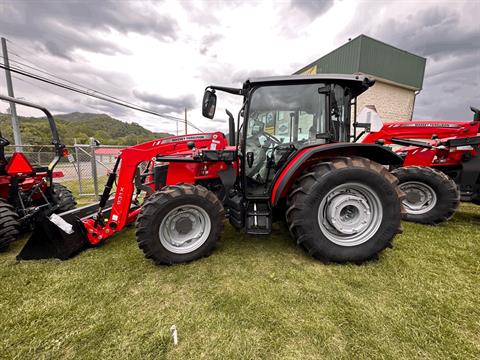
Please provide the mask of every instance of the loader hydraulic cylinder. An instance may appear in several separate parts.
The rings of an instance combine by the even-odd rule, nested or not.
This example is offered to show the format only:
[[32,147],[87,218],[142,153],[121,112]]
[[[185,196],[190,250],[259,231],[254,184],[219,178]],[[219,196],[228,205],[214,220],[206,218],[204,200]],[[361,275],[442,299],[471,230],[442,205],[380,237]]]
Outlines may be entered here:
[[99,204],[99,209],[103,209],[105,206],[107,202],[110,195],[111,191],[112,188],[117,175],[117,171],[119,164],[121,160],[118,156],[112,172],[110,173],[106,184],[103,192],[100,199]]

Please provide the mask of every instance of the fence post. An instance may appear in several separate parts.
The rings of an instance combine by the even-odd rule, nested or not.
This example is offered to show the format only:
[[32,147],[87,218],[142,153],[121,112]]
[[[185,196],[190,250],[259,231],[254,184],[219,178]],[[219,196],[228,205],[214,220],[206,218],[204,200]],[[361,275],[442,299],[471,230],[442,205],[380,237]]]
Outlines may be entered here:
[[95,153],[97,141],[92,137],[90,138],[91,158],[91,171],[93,179],[95,197],[98,198],[98,180],[97,176],[96,157]]
[[78,147],[78,144],[75,142],[74,146],[76,159],[77,163],[77,167],[78,171],[77,171],[79,187],[79,194],[81,195],[83,194],[83,190],[81,174],[81,166],[80,155]]

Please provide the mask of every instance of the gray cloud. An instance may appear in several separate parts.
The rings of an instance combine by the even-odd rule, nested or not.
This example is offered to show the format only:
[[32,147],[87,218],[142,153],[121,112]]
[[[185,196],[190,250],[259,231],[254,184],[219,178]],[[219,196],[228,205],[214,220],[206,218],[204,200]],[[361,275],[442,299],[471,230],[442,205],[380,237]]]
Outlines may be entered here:
[[390,19],[384,23],[377,29],[376,33],[382,36],[387,41],[395,41],[400,48],[407,48],[411,51],[426,57],[439,58],[452,55],[459,56],[474,52],[478,52],[480,41],[480,32],[478,27],[470,29],[462,23],[461,13],[452,9],[441,7],[432,7],[434,8],[419,11],[405,18]]
[[303,29],[309,25],[315,20],[325,14],[334,4],[334,0],[291,0],[290,3],[286,3],[278,2],[277,5],[280,10],[281,16],[277,24],[278,33],[282,37],[291,39],[299,36]]
[[185,95],[175,98],[169,98],[156,94],[154,94],[134,89],[133,94],[136,98],[148,104],[151,109],[155,109],[155,111],[170,113],[175,113],[179,114],[183,113],[185,108],[190,109],[195,108],[198,104],[194,95],[192,94]]
[[[128,108],[111,103],[104,101],[92,98],[82,98],[81,103],[89,108],[97,111],[102,113],[106,113],[114,117],[126,119],[129,119],[129,122],[134,121],[135,116],[139,114],[139,113]],[[71,112],[71,109],[67,112]]]
[[340,36],[342,43],[349,37],[353,37],[362,33],[411,52],[427,58],[425,77],[423,88],[416,101],[414,118],[423,119],[441,119],[466,120],[471,119],[470,104],[475,105],[480,103],[480,30],[479,26],[472,26],[465,21],[465,14],[472,14],[480,12],[480,4],[476,2],[469,2],[455,6],[446,7],[434,4],[420,9],[412,8],[412,12],[404,17],[391,13],[389,2],[380,2],[373,8],[370,3],[362,3],[358,10],[354,20]]
[[199,50],[202,55],[206,55],[209,49],[216,43],[223,38],[223,35],[219,33],[211,33],[209,34],[204,36],[201,41],[200,50]]
[[273,73],[269,70],[264,70],[259,69],[255,70],[241,70],[234,72],[231,76],[231,81],[236,84],[238,84],[235,86],[241,86],[241,84],[247,80],[252,78],[265,77],[269,76],[278,75]]
[[312,19],[322,15],[330,9],[333,5],[334,1],[332,0],[291,0],[291,7],[295,9],[299,9],[301,11],[306,15]]
[[[172,16],[160,12],[156,3],[144,2],[98,2],[90,1],[8,2],[0,0],[0,31],[14,41],[11,48],[13,53],[16,43],[32,52],[30,60],[65,78],[87,85],[131,102],[140,103],[145,107],[182,116],[184,107],[198,109],[191,116],[203,121],[198,110],[200,103],[192,94],[173,99],[140,90],[126,68],[122,74],[97,70],[84,59],[75,58],[75,50],[79,49],[111,55],[130,52],[119,43],[111,43],[106,35],[117,32],[121,34],[132,33],[142,34],[167,42],[178,39],[187,43],[195,50],[209,57],[207,61],[191,64],[195,72],[194,76],[202,85],[213,84],[239,87],[247,78],[274,75],[267,69],[245,70],[241,60],[234,64],[216,61],[214,53],[221,54],[217,42],[223,39],[221,16],[225,11],[233,12],[245,2],[182,2],[188,21],[197,25],[200,32],[192,34],[179,28]],[[402,17],[389,9],[398,3],[379,2],[360,2],[352,21],[335,43],[342,44],[350,37],[363,33],[409,51],[428,57],[424,88],[416,100],[416,118],[434,118],[471,119],[468,104],[480,106],[479,27],[473,21],[465,21],[465,15],[479,13],[479,2],[462,5],[432,3],[426,6],[408,5],[410,13]],[[46,85],[55,94],[19,82],[14,79],[17,96],[24,96],[39,101],[56,112],[85,111],[105,112],[128,121],[136,120],[140,115],[142,123],[152,129],[175,128],[175,122],[164,123],[143,114]],[[279,15],[264,18],[275,28],[280,39],[295,39],[316,18],[323,15],[334,5],[332,1],[295,1],[275,4]],[[226,117],[220,107],[227,106],[232,110],[239,107],[240,98],[224,93],[219,101],[217,112],[219,118]],[[291,72],[309,63],[317,51],[312,47],[304,62],[292,64]],[[223,120],[216,120],[200,127],[216,129]],[[286,61],[293,62],[293,58],[287,60],[283,51],[275,68]],[[54,59],[46,54],[70,60]],[[202,89],[194,89],[199,96]],[[137,92],[128,90],[137,87]]]
[[[62,113],[75,111],[100,112],[106,112],[114,116],[127,118],[134,113],[126,108],[80,94],[35,80],[14,74],[13,82],[16,96],[25,98],[32,101],[38,102],[45,106],[54,113]],[[55,66],[52,71],[58,76],[71,81],[74,87],[89,86],[112,96],[128,101],[132,101],[125,92],[125,88],[133,88],[134,84],[132,79],[128,74],[111,71],[106,71],[97,69],[87,64],[81,64],[76,62],[60,61],[56,61]],[[46,63],[45,63],[41,57],[35,59],[36,65],[47,69],[52,69],[52,66]],[[0,83],[4,83],[3,76],[3,72],[0,72]],[[11,60],[17,59],[14,55]],[[12,62],[12,66],[17,64]]]
[[160,40],[169,41],[176,38],[177,24],[175,20],[169,16],[157,12],[151,3],[143,2],[109,1],[36,1],[19,2],[6,2],[0,8],[0,21],[2,25],[1,31],[7,36],[11,36],[33,44],[37,49],[41,49],[53,55],[73,60],[71,53],[76,49],[80,49],[107,54],[128,53],[128,51],[120,46],[93,34],[96,32],[108,32],[115,31],[126,34],[130,32],[151,35]]

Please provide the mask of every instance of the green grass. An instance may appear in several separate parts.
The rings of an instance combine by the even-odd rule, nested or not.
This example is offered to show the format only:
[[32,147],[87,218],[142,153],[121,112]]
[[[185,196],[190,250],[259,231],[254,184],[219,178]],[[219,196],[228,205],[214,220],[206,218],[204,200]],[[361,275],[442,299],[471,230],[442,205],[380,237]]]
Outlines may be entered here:
[[[78,180],[67,180],[65,181],[61,181],[61,184],[67,187],[72,193],[77,203],[77,207],[89,204],[95,201],[95,195],[87,195],[80,196],[80,189]],[[82,182],[82,193],[90,194],[94,194],[94,188],[93,179],[89,178]],[[102,194],[108,178],[108,176],[98,176],[98,192],[100,196]],[[115,185],[111,191],[111,195],[115,193]]]
[[[88,250],[70,261],[15,262],[15,256],[24,241],[19,241],[6,253],[0,255],[0,357],[22,359],[120,359],[127,358],[150,359],[369,359],[376,358],[399,359],[479,359],[480,353],[480,207],[464,204],[450,224],[434,227],[404,224],[404,233],[396,238],[395,247],[384,252],[379,260],[365,265],[325,265],[310,258],[294,245],[283,225],[276,226],[271,236],[255,237],[238,233],[228,226],[216,251],[208,258],[181,266],[157,267],[144,258],[135,241],[134,229],[130,228],[97,248]],[[172,324],[177,324],[180,344],[174,348],[168,331]]]

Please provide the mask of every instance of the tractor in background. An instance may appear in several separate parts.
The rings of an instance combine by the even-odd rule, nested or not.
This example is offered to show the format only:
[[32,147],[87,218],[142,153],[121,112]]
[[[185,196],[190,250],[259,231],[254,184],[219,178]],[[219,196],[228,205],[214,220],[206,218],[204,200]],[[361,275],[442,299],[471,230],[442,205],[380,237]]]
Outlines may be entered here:
[[[375,83],[363,75],[319,75],[260,78],[247,80],[240,88],[207,86],[202,103],[202,114],[209,119],[214,118],[218,91],[241,96],[244,104],[239,111],[236,124],[233,115],[228,111],[229,137],[220,132],[193,134],[159,139],[123,149],[118,157],[99,202],[56,215],[46,208],[31,237],[17,257],[21,260],[48,258],[68,259],[86,248],[98,245],[132,223],[136,223],[136,239],[144,255],[158,265],[189,262],[210,255],[221,236],[225,217],[237,230],[256,235],[270,234],[273,221],[286,221],[292,237],[309,255],[326,262],[350,262],[359,263],[376,258],[381,251],[391,246],[393,238],[400,230],[402,194],[397,185],[397,180],[385,167],[402,165],[402,158],[389,149],[380,145],[351,143],[351,107],[356,98]],[[114,197],[110,196],[115,182],[116,186]]]
[[60,159],[68,154],[66,148],[60,141],[55,122],[49,111],[41,106],[0,94],[0,100],[16,103],[43,111],[47,117],[52,135],[52,143],[54,147],[54,158],[47,167],[35,166],[31,165],[24,153],[15,152],[9,156],[5,151],[10,142],[0,134],[0,251],[5,250],[11,242],[15,240],[22,231],[32,229],[38,215],[46,210],[53,213],[63,212],[74,208],[76,203],[72,193],[63,185],[53,182],[54,178],[62,177],[63,173],[54,170]]
[[446,221],[453,216],[459,205],[460,201],[472,202],[480,205],[480,136],[478,136],[480,123],[480,109],[470,107],[474,114],[473,120],[468,122],[450,121],[420,121],[389,123],[384,124],[380,131],[368,133],[361,143],[375,143],[390,146],[396,146],[396,153],[404,159],[403,166],[398,168],[393,171],[399,180],[401,189],[407,194],[403,203],[407,212],[405,220],[428,224],[434,224]]

